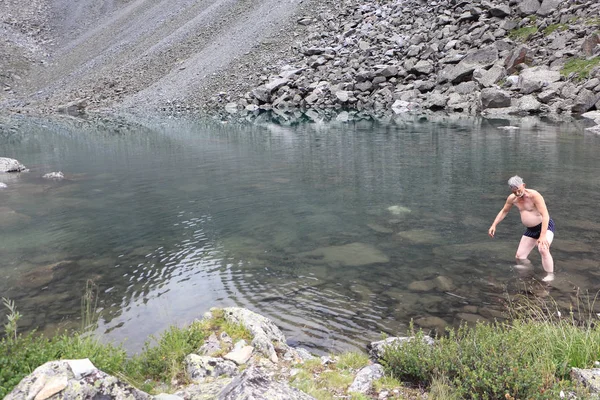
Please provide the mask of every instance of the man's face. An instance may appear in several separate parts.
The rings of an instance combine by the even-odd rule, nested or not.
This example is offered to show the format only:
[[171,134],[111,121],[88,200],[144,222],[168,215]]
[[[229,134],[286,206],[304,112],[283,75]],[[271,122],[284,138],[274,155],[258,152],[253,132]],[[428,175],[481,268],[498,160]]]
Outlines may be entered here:
[[512,193],[516,195],[516,196],[520,198],[521,196],[522,198],[525,193],[525,184],[521,184],[519,187],[515,188],[511,188]]

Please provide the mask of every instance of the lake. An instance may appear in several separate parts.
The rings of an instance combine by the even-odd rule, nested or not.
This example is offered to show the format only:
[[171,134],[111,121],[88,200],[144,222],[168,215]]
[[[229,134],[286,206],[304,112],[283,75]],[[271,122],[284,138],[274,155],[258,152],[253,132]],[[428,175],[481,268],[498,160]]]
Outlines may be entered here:
[[[20,331],[35,329],[50,334],[61,328],[78,328],[81,324],[81,298],[89,281],[97,288],[98,333],[105,339],[120,342],[131,352],[139,351],[148,336],[201,317],[210,307],[243,306],[269,317],[281,327],[290,343],[321,352],[363,349],[368,341],[405,333],[411,320],[428,332],[443,332],[444,326],[505,318],[507,301],[517,297],[552,300],[556,307],[567,309],[582,297],[593,300],[600,282],[600,250],[595,246],[600,236],[600,136],[585,131],[579,122],[559,122],[534,119],[497,120],[439,115],[356,120],[337,119],[288,123],[264,117],[247,124],[179,117],[122,117],[95,119],[13,117],[0,121],[0,156],[16,158],[31,170],[25,173],[0,175],[7,187],[0,190],[0,295],[14,300],[21,314]],[[521,175],[529,187],[542,192],[557,227],[552,250],[556,268],[556,281],[545,285],[538,250],[532,251],[533,270],[514,269],[514,255],[523,230],[516,208],[499,226],[494,240],[486,232],[510,193],[506,180],[515,173]],[[63,171],[65,180],[47,180],[44,173]],[[500,129],[509,124],[520,129]],[[589,311],[600,312],[594,304]]]

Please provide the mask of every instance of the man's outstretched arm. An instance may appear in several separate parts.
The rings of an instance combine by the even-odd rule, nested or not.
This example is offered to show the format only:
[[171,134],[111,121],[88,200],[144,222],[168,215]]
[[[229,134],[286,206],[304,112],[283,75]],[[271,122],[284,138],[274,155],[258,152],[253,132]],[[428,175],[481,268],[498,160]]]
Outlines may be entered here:
[[496,217],[494,221],[488,231],[488,235],[493,238],[495,234],[496,228],[496,227],[506,216],[510,210],[512,206],[511,195],[507,199],[506,203],[505,204]]

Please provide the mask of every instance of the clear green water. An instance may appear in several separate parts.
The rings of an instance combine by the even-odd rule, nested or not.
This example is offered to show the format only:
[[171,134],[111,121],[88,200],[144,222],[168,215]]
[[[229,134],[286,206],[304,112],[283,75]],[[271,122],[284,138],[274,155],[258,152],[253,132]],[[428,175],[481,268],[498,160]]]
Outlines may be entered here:
[[[318,351],[360,349],[383,334],[404,334],[411,319],[427,330],[456,325],[465,320],[502,318],[507,296],[523,294],[533,297],[551,297],[566,308],[580,291],[595,294],[600,282],[600,252],[596,246],[600,235],[600,136],[583,132],[581,126],[528,120],[510,122],[522,126],[516,132],[498,129],[509,121],[442,118],[408,118],[376,122],[305,123],[289,126],[267,123],[240,125],[179,119],[89,122],[68,119],[44,121],[22,118],[0,126],[0,156],[16,158],[31,169],[28,173],[0,177],[8,187],[0,191],[0,296],[13,298],[23,316],[21,330],[37,329],[50,333],[60,327],[79,327],[81,297],[88,279],[98,285],[99,332],[108,340],[124,341],[129,350],[138,351],[148,335],[159,333],[171,324],[185,324],[215,306],[244,306],[272,318],[283,330],[290,342]],[[558,230],[553,248],[558,279],[550,285],[543,285],[539,254],[532,252],[533,272],[513,270],[513,257],[523,229],[515,209],[500,225],[493,241],[486,231],[509,193],[505,181],[514,173],[522,175],[529,186],[543,193]],[[47,181],[41,175],[60,170],[67,176],[64,181]]]

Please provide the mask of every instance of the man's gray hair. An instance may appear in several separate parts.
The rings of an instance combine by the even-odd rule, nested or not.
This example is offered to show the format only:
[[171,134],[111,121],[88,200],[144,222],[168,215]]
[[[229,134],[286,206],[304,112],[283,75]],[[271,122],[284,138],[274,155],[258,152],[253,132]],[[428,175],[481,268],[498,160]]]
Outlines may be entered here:
[[524,184],[523,179],[519,176],[515,175],[508,180],[508,184],[510,188],[515,188],[515,189],[519,187],[523,184]]

